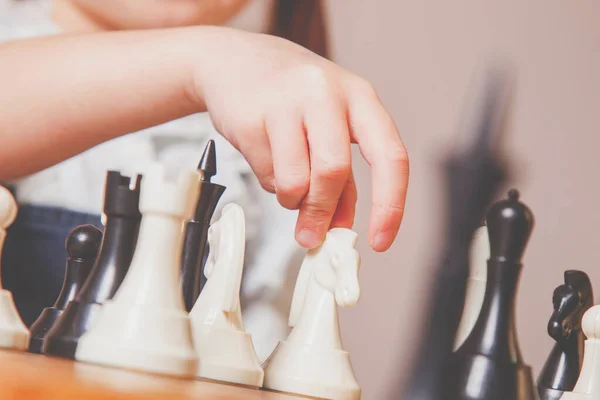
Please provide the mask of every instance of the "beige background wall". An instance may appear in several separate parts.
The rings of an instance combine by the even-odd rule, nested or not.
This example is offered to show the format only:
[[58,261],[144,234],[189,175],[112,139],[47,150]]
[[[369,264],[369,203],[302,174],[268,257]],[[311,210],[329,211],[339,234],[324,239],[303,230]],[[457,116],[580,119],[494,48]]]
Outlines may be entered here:
[[[408,368],[421,318],[422,299],[427,294],[427,280],[438,250],[438,231],[442,223],[440,206],[441,178],[437,164],[456,131],[471,73],[484,55],[504,56],[515,64],[520,74],[513,121],[505,152],[511,156],[515,175],[511,183],[522,191],[522,197],[536,215],[536,226],[526,255],[518,299],[517,323],[523,355],[537,375],[552,345],[546,333],[546,324],[551,311],[551,298],[554,287],[560,284],[564,269],[581,269],[590,274],[600,295],[600,273],[598,256],[600,216],[598,209],[600,158],[600,1],[504,0],[476,1],[330,0],[329,7],[335,57],[340,64],[365,76],[373,82],[398,125],[409,150],[412,172],[405,221],[397,242],[388,253],[379,255],[369,251],[364,235],[360,247],[363,257],[361,276],[363,295],[358,307],[342,312],[344,342],[351,353],[366,400],[383,399],[390,384],[403,379]],[[355,164],[360,193],[359,212],[355,230],[366,234],[370,191],[369,169],[361,160]]]

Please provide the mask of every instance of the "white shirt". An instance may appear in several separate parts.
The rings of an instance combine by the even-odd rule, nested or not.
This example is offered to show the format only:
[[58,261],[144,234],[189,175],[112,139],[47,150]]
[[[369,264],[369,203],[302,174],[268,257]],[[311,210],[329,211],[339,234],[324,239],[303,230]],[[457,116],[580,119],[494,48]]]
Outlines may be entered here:
[[[216,132],[207,113],[200,113],[111,140],[40,172],[13,182],[18,202],[24,204],[54,206],[95,214],[101,214],[105,175],[108,170],[116,170],[130,177],[145,170],[148,164],[159,161],[171,172],[182,168],[195,169],[207,141],[212,138],[216,143],[218,166],[218,175],[212,180],[227,187],[213,218],[218,218],[224,205],[234,202],[244,208],[247,235],[246,258],[242,298],[246,329],[252,333],[259,358],[266,358],[278,340],[283,339],[287,333],[287,315],[293,287],[289,285],[290,275],[293,282],[303,253],[294,240],[294,228],[296,213],[283,209],[272,195],[263,191],[244,157]],[[0,41],[60,34],[60,29],[50,20],[51,2],[43,0],[29,0],[13,4],[0,3]],[[280,290],[287,281],[289,287],[284,291]]]

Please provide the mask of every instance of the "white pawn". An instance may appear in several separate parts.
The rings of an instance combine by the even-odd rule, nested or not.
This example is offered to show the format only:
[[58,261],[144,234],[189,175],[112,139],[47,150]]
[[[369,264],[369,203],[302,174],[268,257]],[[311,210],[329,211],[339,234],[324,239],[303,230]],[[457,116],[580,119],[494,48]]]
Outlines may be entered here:
[[572,392],[565,392],[561,398],[564,400],[596,400],[600,399],[600,305],[595,305],[588,310],[584,315],[582,319],[582,330],[587,338],[584,349],[584,357],[580,374],[576,384]]
[[235,204],[227,204],[222,211],[221,218],[211,225],[208,233],[209,255],[205,268],[205,275],[208,280],[190,313],[192,324],[194,343],[199,359],[197,376],[210,379],[258,387],[262,386],[264,374],[253,345],[251,335],[245,331],[243,326],[239,295],[242,277],[245,251],[245,223],[243,209]]
[[484,226],[477,229],[474,234],[471,246],[469,258],[469,276],[467,280],[466,287],[465,301],[459,327],[455,336],[454,351],[459,348],[470,334],[478,318],[483,302],[485,295],[487,279],[487,262],[490,257],[490,247],[487,229],[488,228]]
[[193,347],[189,315],[185,309],[179,280],[184,221],[192,216],[199,194],[199,179],[196,171],[183,171],[176,182],[166,181],[165,170],[156,164],[143,178],[139,209],[143,215],[136,247],[128,273],[112,299],[105,302],[90,329],[81,337],[75,356],[76,360],[167,375],[193,377],[197,362],[197,357]]
[[356,400],[361,398],[361,390],[354,374],[348,353],[343,348],[340,335],[337,306],[347,307],[355,305],[360,297],[358,274],[360,263],[360,256],[354,247],[357,239],[356,233],[348,229],[334,228],[327,233],[325,242],[318,248],[308,251],[299,272],[289,318],[289,324],[293,329],[286,341],[280,342],[263,366],[265,371],[264,388],[309,396],[339,400]]
[[[27,348],[29,340],[29,331],[23,323],[16,309],[11,292],[1,288],[0,282],[0,348],[12,348],[22,350]],[[14,198],[8,189],[0,186],[0,256],[6,236],[6,230],[14,221],[16,217],[18,208]]]

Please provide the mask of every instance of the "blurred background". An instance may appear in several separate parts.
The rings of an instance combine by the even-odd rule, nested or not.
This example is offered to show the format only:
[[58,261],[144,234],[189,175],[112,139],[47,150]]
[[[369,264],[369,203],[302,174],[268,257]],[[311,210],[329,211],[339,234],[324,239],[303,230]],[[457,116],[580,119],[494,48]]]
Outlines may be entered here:
[[600,294],[600,270],[597,257],[600,183],[598,179],[600,138],[600,3],[596,1],[561,2],[544,0],[433,1],[331,0],[324,2],[332,58],[344,67],[363,76],[372,82],[398,125],[411,159],[411,174],[406,214],[398,239],[390,251],[381,255],[372,252],[365,240],[370,202],[370,170],[356,151],[354,165],[359,191],[358,213],[355,228],[363,236],[359,246],[363,260],[361,272],[362,298],[356,307],[341,312],[342,333],[366,400],[388,398],[390,392],[407,377],[417,343],[432,270],[437,260],[443,224],[442,204],[444,192],[440,164],[456,137],[473,72],[489,57],[513,64],[518,75],[512,116],[502,152],[510,158],[512,174],[509,184],[522,191],[522,199],[533,209],[536,225],[525,256],[517,302],[517,326],[522,354],[537,376],[554,342],[546,333],[546,325],[552,311],[552,292],[562,282],[565,269],[580,269],[588,273]]
[[488,57],[499,58],[513,64],[519,74],[512,117],[503,151],[511,160],[512,175],[509,184],[520,189],[524,202],[530,206],[536,218],[536,225],[525,256],[517,302],[517,328],[524,360],[532,366],[537,376],[554,342],[546,333],[546,325],[552,311],[552,294],[555,287],[563,283],[563,270],[580,269],[589,274],[598,295],[600,291],[600,270],[596,253],[600,220],[598,209],[600,159],[598,152],[600,145],[600,3],[596,1],[579,2],[498,0],[441,2],[437,1],[333,0],[326,3],[334,61],[372,81],[398,126],[411,158],[411,174],[405,218],[398,238],[391,250],[384,254],[372,253],[365,240],[370,202],[370,170],[356,152],[355,171],[359,187],[358,213],[355,228],[364,237],[359,246],[363,259],[361,272],[362,298],[356,308],[342,311],[342,334],[366,399],[384,399],[392,388],[407,378],[422,321],[424,301],[428,296],[430,273],[437,260],[443,223],[442,204],[444,192],[440,163],[452,144],[458,128],[473,72]]

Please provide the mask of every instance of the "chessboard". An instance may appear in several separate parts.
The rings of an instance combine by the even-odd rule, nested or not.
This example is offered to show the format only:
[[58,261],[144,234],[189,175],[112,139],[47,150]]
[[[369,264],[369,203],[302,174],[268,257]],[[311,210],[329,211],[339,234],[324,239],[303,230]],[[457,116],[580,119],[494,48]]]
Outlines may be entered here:
[[100,366],[64,359],[16,351],[5,350],[0,352],[0,398],[5,400],[14,399],[40,399],[55,400],[86,399],[90,400],[99,399],[156,400],[160,399],[179,400],[217,400],[227,400],[231,399],[244,400],[290,400],[307,398],[234,385],[219,383],[203,380],[191,380],[166,377]]

